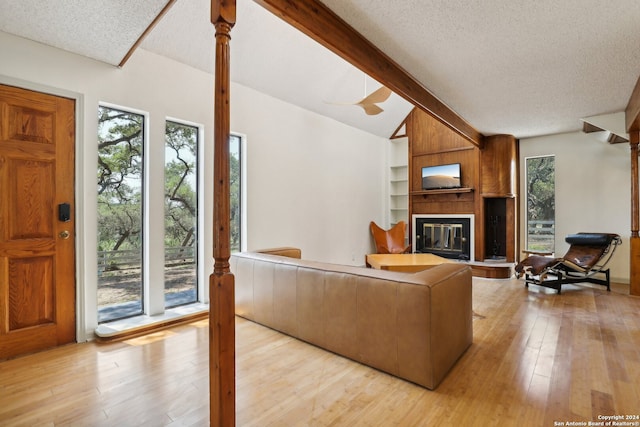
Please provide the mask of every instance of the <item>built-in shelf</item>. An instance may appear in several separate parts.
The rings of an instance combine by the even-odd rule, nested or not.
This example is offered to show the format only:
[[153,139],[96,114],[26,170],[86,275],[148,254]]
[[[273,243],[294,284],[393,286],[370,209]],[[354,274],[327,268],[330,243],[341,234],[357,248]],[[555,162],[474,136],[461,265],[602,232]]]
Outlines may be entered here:
[[408,166],[405,165],[390,166],[390,225],[392,226],[396,224],[400,221],[408,222]]
[[408,155],[408,139],[405,135],[404,137],[392,139],[389,148],[389,158],[390,162],[389,171],[389,225],[393,226],[402,221],[408,224],[409,214],[409,178]]
[[418,195],[424,195],[447,194],[452,194],[469,193],[475,190],[472,188],[453,188],[449,189],[439,189],[429,190],[411,191],[411,196]]

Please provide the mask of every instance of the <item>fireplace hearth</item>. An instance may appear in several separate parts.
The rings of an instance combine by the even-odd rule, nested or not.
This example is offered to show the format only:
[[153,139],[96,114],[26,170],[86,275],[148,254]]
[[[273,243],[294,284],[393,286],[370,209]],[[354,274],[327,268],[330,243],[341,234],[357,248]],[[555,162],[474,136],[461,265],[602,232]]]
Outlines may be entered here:
[[423,215],[413,215],[412,220],[412,229],[413,231],[412,242],[413,251],[417,253],[430,253],[450,259],[467,260],[473,261],[474,249],[474,239],[473,235],[474,225],[474,215]]

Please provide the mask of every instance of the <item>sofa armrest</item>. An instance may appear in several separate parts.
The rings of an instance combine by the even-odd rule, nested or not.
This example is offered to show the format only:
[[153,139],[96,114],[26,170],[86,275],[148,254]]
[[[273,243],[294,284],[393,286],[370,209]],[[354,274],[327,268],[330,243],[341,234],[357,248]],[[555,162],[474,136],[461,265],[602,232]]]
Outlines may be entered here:
[[433,387],[440,383],[456,362],[472,343],[473,339],[472,294],[472,276],[470,267],[461,268],[456,264],[444,264],[416,274],[424,277],[430,288],[430,331],[428,336],[431,341],[432,375]]
[[262,249],[254,251],[254,252],[273,255],[283,256],[291,258],[301,259],[301,249],[293,247],[278,247],[276,248],[270,248]]

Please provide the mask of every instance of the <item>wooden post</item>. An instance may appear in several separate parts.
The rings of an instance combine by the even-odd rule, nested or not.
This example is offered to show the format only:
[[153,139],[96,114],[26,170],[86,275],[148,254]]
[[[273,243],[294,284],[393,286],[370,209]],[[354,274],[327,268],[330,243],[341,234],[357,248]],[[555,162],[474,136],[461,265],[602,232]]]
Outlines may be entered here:
[[639,234],[640,224],[640,201],[639,178],[638,157],[639,153],[640,131],[630,131],[631,179],[631,226],[630,249],[630,295],[640,296],[640,238]]
[[625,112],[625,126],[630,137],[631,155],[631,226],[630,249],[630,295],[640,296],[640,239],[639,235],[640,221],[640,195],[639,191],[638,148],[640,140],[640,79],[639,77],[629,99]]
[[234,303],[234,278],[230,271],[229,261],[230,255],[230,203],[229,162],[230,112],[230,31],[235,23],[236,7],[235,0],[211,0],[211,21],[216,30],[215,84],[214,89],[214,200],[213,238],[214,272],[210,275],[209,287],[210,301],[209,324],[210,415],[210,425],[218,427],[235,426],[235,326]]

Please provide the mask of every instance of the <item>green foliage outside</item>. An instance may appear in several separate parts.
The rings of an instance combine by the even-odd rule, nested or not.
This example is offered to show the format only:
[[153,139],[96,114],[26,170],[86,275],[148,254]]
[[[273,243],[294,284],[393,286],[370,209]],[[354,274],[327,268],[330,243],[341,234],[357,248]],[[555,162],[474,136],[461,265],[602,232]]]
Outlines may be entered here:
[[197,178],[196,171],[198,128],[171,122],[167,122],[165,138],[165,243],[165,248],[194,246],[196,239],[197,213]]
[[[98,158],[97,181],[98,223],[98,290],[99,322],[114,320],[119,317],[139,314],[142,309],[142,254],[144,134],[144,116],[107,107],[100,107],[98,113]],[[167,307],[195,301],[197,297],[196,259],[198,202],[197,181],[198,127],[167,121],[165,133],[164,205],[165,227],[164,234],[165,256],[165,303]],[[230,140],[230,214],[231,220],[230,237],[231,251],[238,251],[240,247],[240,137],[232,136]],[[137,306],[128,307],[125,311],[108,312],[109,306],[133,301],[140,302]]]
[[555,209],[555,157],[551,156],[531,158],[526,160],[527,183],[527,250],[554,251]]
[[240,227],[241,221],[240,211],[241,207],[241,199],[240,182],[241,178],[240,169],[240,146],[241,138],[232,134],[230,141],[230,155],[229,157],[230,167],[230,248],[231,252],[240,252],[240,247],[241,231]]
[[98,208],[98,251],[106,251],[139,249],[141,244],[143,130],[143,116],[100,106],[98,114],[98,168],[97,172]]
[[[139,250],[142,244],[141,239],[142,212],[143,116],[106,107],[100,107],[98,117],[98,169],[97,173],[98,201],[98,251]],[[165,163],[165,248],[195,246],[197,219],[197,176],[196,172],[198,128],[168,121],[166,128]],[[240,137],[232,136],[230,142],[230,215],[231,219],[230,242],[232,251],[240,250]]]

